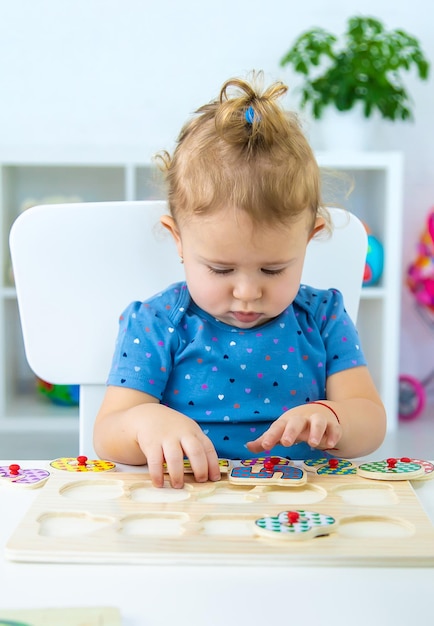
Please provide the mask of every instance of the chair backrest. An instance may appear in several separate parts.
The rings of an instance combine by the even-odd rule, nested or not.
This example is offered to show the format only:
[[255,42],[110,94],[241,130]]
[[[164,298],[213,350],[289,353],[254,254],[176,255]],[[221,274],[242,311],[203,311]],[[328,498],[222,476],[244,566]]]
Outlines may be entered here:
[[[166,203],[161,201],[133,202],[111,202],[47,205],[34,207],[21,214],[13,224],[10,235],[10,248],[26,357],[30,367],[37,376],[51,383],[80,385],[80,431],[79,451],[90,458],[94,453],[92,441],[93,423],[101,401],[117,335],[119,314],[131,300],[144,300],[171,283],[183,279],[184,273],[172,239],[159,223],[159,216],[166,212]],[[367,237],[364,227],[354,215],[339,209],[332,209],[332,217],[335,227],[331,238],[314,240],[308,245],[303,282],[319,288],[336,287],[343,292],[349,314],[356,321],[367,250]]]

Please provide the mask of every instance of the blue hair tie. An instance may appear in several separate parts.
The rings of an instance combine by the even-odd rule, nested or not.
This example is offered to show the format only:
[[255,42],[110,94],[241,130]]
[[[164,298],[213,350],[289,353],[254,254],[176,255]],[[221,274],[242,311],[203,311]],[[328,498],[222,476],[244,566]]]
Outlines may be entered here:
[[260,118],[259,114],[257,114],[252,106],[250,106],[246,109],[245,114],[245,118],[247,122],[247,123],[252,124],[255,120],[260,121],[261,118]]

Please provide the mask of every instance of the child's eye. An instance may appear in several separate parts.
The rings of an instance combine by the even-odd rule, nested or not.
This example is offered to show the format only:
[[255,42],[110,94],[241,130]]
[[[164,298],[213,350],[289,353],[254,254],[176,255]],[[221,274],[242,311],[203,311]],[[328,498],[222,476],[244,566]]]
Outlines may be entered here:
[[276,269],[275,270],[263,268],[261,270],[264,274],[273,276],[281,274],[284,272],[284,268]]
[[229,268],[225,269],[221,268],[218,268],[208,267],[208,271],[213,274],[224,275],[226,275],[232,272],[233,270]]

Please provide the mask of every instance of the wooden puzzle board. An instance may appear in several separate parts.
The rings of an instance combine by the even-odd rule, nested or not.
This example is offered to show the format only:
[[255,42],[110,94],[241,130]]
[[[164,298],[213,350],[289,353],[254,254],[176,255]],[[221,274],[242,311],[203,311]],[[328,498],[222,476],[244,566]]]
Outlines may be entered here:
[[[187,474],[184,489],[174,490],[167,483],[163,489],[153,488],[147,474],[112,473],[73,475],[62,473],[52,475],[6,545],[6,558],[16,561],[45,562],[179,564],[316,565],[434,566],[434,527],[422,508],[409,481],[374,481],[355,476],[319,476],[309,473],[306,485],[296,487],[235,485],[228,482],[225,476],[217,483],[198,484]],[[298,509],[309,510],[336,517],[338,528],[329,535],[298,541],[289,541],[258,536],[255,531],[255,519]]]

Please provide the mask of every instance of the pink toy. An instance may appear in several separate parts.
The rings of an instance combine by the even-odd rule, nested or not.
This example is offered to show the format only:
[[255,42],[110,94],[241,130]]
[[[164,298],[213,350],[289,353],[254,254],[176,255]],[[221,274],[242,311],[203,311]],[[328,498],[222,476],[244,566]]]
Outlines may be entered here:
[[415,261],[408,267],[407,284],[414,296],[418,304],[434,313],[434,206],[430,212],[427,219],[426,228],[423,232],[417,248],[418,255]]
[[[414,262],[408,268],[406,284],[415,298],[417,310],[424,322],[430,326],[434,325],[434,206],[428,214],[425,227],[417,247],[417,256]],[[404,419],[412,419],[418,417],[422,412],[426,403],[426,388],[434,378],[434,369],[422,381],[412,376],[406,375],[400,376],[399,385],[399,418]]]

